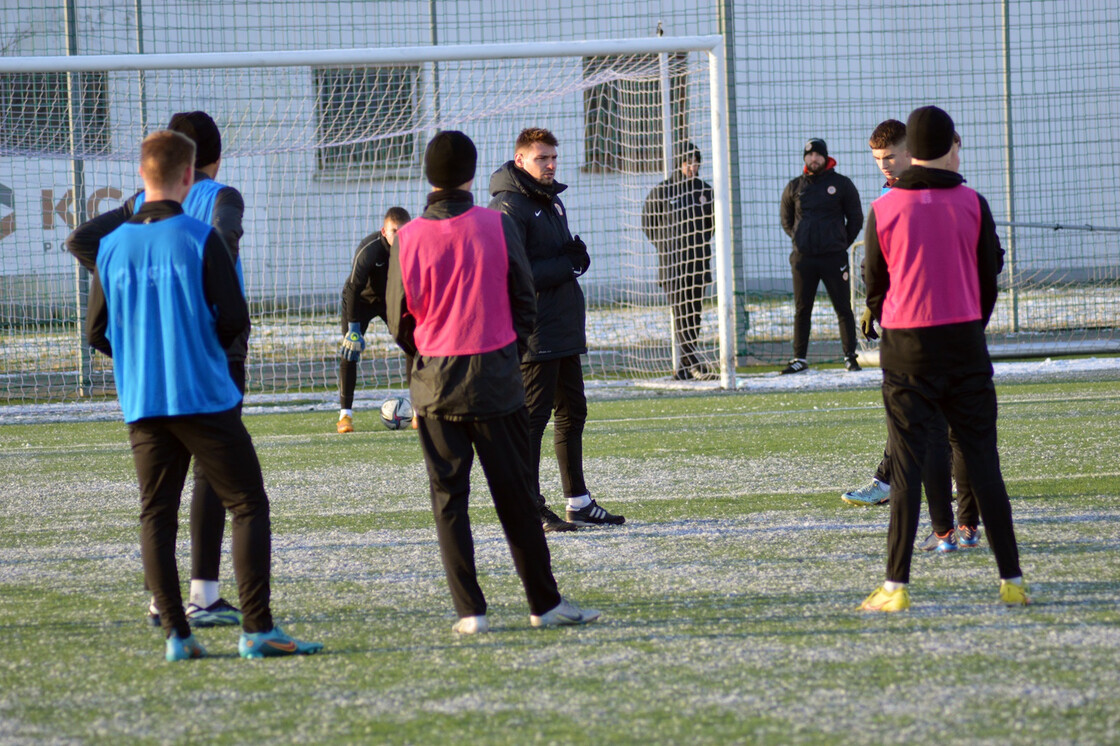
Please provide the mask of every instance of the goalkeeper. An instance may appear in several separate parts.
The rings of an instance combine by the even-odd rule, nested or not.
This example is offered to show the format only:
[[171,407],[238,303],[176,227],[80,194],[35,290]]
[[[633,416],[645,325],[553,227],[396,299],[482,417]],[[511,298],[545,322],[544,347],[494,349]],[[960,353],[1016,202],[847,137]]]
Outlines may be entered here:
[[358,362],[365,347],[364,336],[372,319],[376,317],[386,320],[385,294],[389,249],[399,228],[410,221],[410,215],[403,207],[389,207],[379,231],[371,234],[362,240],[354,256],[350,273],[343,288],[341,298],[343,340],[340,348],[339,385],[340,409],[337,433],[353,433],[353,402],[357,376]]

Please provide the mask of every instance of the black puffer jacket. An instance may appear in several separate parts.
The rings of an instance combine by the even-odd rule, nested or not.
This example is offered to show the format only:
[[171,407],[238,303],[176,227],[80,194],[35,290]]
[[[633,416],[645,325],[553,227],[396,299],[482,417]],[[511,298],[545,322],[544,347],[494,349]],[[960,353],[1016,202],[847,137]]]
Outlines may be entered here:
[[811,174],[806,170],[787,184],[781,197],[781,221],[784,232],[792,239],[794,251],[808,255],[820,255],[846,251],[858,236],[863,225],[863,214],[858,192],[851,180],[835,171],[835,159],[829,158],[825,170],[818,174]]
[[710,265],[711,248],[710,241],[714,231],[713,194],[711,186],[699,178],[687,178],[679,171],[652,189],[644,204],[642,216],[643,231],[658,251],[659,265],[658,283],[665,289],[670,290],[682,279],[691,284],[707,284],[711,282]]
[[585,300],[571,261],[562,248],[571,238],[565,207],[557,195],[568,187],[557,182],[547,188],[509,161],[499,168],[491,177],[490,192],[494,197],[488,206],[511,216],[521,236],[532,271],[536,292],[537,318],[523,362],[535,362],[586,353],[585,318]]

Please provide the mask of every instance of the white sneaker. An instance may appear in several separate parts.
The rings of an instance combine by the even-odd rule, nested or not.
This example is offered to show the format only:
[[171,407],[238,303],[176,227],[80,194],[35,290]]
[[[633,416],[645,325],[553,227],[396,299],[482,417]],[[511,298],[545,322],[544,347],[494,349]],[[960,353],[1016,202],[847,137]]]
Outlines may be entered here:
[[865,506],[876,505],[889,502],[890,496],[890,486],[874,478],[871,483],[865,487],[847,492],[842,495],[841,499],[849,504]]
[[600,617],[601,612],[593,609],[581,609],[563,598],[557,606],[541,615],[530,615],[531,626],[538,627],[587,624],[594,621]]
[[488,619],[484,614],[480,616],[469,616],[460,618],[453,626],[452,631],[457,634],[464,635],[468,635],[485,633],[489,631]]

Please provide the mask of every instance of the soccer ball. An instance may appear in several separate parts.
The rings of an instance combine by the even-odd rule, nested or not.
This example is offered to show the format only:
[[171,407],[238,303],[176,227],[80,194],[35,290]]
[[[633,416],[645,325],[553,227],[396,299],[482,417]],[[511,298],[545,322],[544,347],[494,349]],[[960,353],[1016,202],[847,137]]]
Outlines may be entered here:
[[413,411],[409,399],[401,397],[394,397],[385,401],[380,408],[381,420],[386,427],[391,430],[398,430],[408,426],[413,417]]

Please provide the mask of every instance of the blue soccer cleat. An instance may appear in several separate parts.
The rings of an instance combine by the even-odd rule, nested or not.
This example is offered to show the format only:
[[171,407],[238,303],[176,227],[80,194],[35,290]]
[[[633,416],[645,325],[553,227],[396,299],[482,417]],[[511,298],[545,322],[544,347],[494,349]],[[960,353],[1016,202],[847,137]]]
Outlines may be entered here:
[[181,639],[175,631],[166,640],[165,658],[169,662],[175,662],[206,657],[207,653],[203,647],[196,639],[193,634]]
[[190,603],[186,608],[186,615],[189,625],[198,628],[220,626],[239,626],[242,622],[242,616],[241,611],[220,597],[214,604],[204,608],[194,603]]
[[323,644],[296,640],[283,632],[279,626],[275,626],[267,632],[251,633],[242,632],[239,643],[239,653],[242,658],[251,659],[297,655],[308,655],[320,652],[323,648]]

